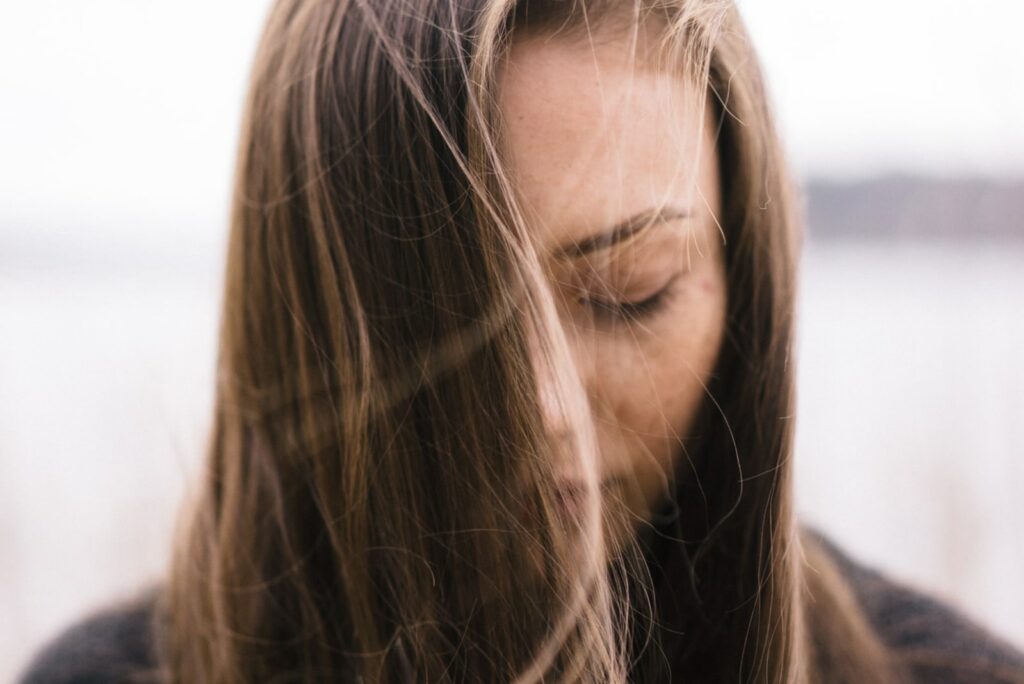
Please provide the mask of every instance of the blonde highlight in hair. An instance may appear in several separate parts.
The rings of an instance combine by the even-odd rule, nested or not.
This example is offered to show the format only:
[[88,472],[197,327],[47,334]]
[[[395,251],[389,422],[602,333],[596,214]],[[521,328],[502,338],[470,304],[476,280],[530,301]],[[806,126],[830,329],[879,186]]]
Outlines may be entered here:
[[[732,2],[687,0],[622,3],[606,0],[278,0],[270,11],[254,63],[239,144],[220,328],[215,407],[205,470],[184,522],[161,607],[161,663],[174,682],[334,681],[739,681],[802,682],[819,680],[824,647],[810,633],[831,605],[850,649],[849,681],[885,681],[896,674],[851,604],[836,573],[805,574],[807,560],[791,507],[792,369],[790,359],[799,220],[755,59]],[[655,64],[703,85],[718,118],[729,298],[727,341],[704,410],[704,429],[675,497],[681,513],[671,536],[661,534],[652,551],[633,541],[609,562],[597,499],[579,524],[566,527],[555,512],[550,436],[545,434],[535,383],[535,364],[567,358],[514,185],[502,158],[502,124],[496,96],[502,59],[519,33],[542,32],[567,40],[585,39],[599,22],[629,31],[650,20],[662,27]],[[595,449],[582,415],[578,457]],[[688,491],[698,485],[715,495],[706,508]],[[658,559],[656,577],[644,557]]]

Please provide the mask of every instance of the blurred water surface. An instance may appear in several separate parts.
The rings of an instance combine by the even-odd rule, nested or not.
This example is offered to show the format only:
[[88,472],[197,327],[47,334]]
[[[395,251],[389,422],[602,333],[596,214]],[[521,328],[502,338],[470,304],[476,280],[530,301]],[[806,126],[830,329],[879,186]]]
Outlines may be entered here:
[[[799,315],[797,469],[798,511],[865,561],[944,597],[1024,646],[1024,537],[1021,532],[1024,510],[1024,245],[835,240],[809,243],[805,257]],[[28,248],[0,264],[0,576],[0,680],[9,680],[40,643],[86,610],[162,575],[179,498],[197,469],[209,421],[220,280],[216,249],[190,260],[152,250],[144,258],[94,245],[54,258]]]

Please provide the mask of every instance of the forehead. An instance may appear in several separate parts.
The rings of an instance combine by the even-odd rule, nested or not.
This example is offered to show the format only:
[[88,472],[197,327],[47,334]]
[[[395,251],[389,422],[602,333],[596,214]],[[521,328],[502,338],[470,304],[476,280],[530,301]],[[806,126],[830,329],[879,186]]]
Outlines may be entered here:
[[700,175],[710,172],[709,165],[699,165],[703,146],[713,146],[705,119],[700,89],[679,75],[651,69],[641,60],[632,58],[628,37],[601,37],[597,42],[534,35],[514,40],[500,76],[498,102],[504,121],[503,152],[538,239],[546,246],[556,245],[608,226],[625,217],[668,202],[689,206],[699,201],[696,189],[702,185]]

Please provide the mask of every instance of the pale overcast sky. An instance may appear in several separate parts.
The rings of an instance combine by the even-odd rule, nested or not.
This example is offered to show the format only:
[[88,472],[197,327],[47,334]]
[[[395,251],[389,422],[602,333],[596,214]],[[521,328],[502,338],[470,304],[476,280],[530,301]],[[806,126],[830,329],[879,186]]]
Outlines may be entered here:
[[[9,235],[33,228],[137,235],[140,228],[220,241],[244,81],[267,0],[36,0],[0,4],[0,232]],[[814,0],[739,0],[765,65],[788,151],[800,176],[854,177],[896,171],[936,174],[1024,175],[1024,4],[1018,0],[862,0],[853,3]]]

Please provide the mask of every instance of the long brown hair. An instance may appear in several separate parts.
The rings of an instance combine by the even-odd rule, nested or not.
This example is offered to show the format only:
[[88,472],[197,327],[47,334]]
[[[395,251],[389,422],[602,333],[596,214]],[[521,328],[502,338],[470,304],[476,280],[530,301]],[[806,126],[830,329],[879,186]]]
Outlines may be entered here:
[[[170,679],[183,682],[364,681],[659,680],[803,682],[817,680],[826,668],[832,681],[882,681],[896,676],[840,579],[814,545],[802,545],[792,510],[793,373],[792,336],[800,222],[755,58],[733,3],[708,0],[623,3],[604,0],[277,0],[269,16],[254,64],[239,146],[222,311],[214,419],[203,478],[187,514],[162,603],[161,659]],[[500,154],[501,116],[495,104],[498,64],[517,31],[577,32],[612,17],[661,21],[663,64],[705,84],[718,116],[728,302],[726,337],[697,430],[677,475],[671,514],[603,572],[579,572],[571,536],[558,523],[530,350],[546,319],[534,254]],[[549,356],[558,355],[556,336],[540,337]]]

